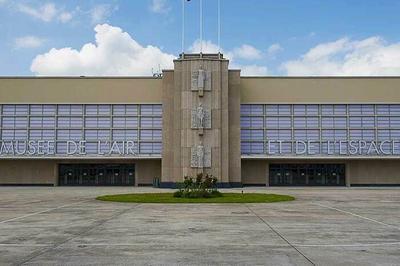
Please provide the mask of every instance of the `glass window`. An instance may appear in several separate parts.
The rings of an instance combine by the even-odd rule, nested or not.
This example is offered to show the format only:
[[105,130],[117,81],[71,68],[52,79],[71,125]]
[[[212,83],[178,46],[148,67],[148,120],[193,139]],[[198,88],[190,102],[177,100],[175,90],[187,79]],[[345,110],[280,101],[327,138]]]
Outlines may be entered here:
[[278,115],[279,113],[278,109],[278,105],[266,105],[266,115]]
[[393,104],[391,105],[390,106],[390,115],[400,115],[400,104]]
[[125,115],[125,105],[113,105],[113,115]]

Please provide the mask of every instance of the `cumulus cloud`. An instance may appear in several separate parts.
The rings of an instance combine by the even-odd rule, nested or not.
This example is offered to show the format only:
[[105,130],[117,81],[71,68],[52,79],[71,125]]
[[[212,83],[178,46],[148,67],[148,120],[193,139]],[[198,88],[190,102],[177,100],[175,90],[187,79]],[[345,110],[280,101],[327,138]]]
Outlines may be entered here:
[[276,43],[268,47],[267,52],[268,56],[273,57],[278,53],[282,51],[283,51],[283,49],[280,44]]
[[[152,70],[160,68],[164,69],[173,68],[173,60],[177,57],[171,54],[165,53],[155,46],[144,46],[135,41],[128,33],[123,32],[121,28],[104,24],[95,26],[95,43],[87,43],[79,50],[68,47],[57,49],[54,48],[44,54],[36,56],[31,65],[31,71],[37,75],[58,76],[129,76],[152,75]],[[232,68],[238,68],[242,69],[242,74],[246,76],[253,76],[268,75],[268,70],[266,66],[240,64],[235,61],[233,53],[227,50],[225,57],[230,59]],[[203,53],[217,53],[219,49],[217,45],[210,41],[203,41]],[[200,51],[201,41],[195,41],[190,47],[189,52],[196,53]]]
[[281,67],[288,75],[299,76],[313,76],[318,75],[341,76],[357,76],[400,75],[400,43],[389,44],[382,38],[376,36],[361,40],[352,40],[348,38],[342,38],[333,42],[323,43],[316,46],[311,49],[297,60],[293,60],[283,63]]
[[240,68],[241,70],[241,75],[244,76],[264,76],[269,74],[268,69],[266,66],[252,65],[239,65],[235,68]]
[[262,58],[262,54],[261,51],[252,46],[247,44],[243,44],[242,46],[235,48],[234,48],[232,52],[234,56],[240,59],[249,60],[257,60]]
[[118,6],[114,6],[109,4],[100,4],[102,5],[97,5],[92,8],[89,13],[90,13],[91,20],[92,24],[95,24],[102,23],[106,22],[109,17],[111,16],[114,11],[118,10]]
[[155,13],[162,14],[168,13],[170,10],[171,9],[167,2],[167,0],[152,0],[150,6],[150,11],[151,11]]
[[[255,56],[258,52],[254,52],[252,48],[242,48],[245,47],[252,47],[249,45],[243,45],[239,47],[231,49],[233,51],[225,51],[223,48],[219,49],[218,45],[209,40],[203,40],[203,42],[200,42],[200,40],[196,40],[189,48],[188,51],[192,53],[199,53],[201,50],[201,43],[203,48],[203,53],[218,53],[218,51],[224,54],[224,57],[230,60],[230,64],[231,68],[237,69],[241,69],[241,74],[244,76],[260,76],[267,75],[268,71],[267,67],[254,64],[249,65],[245,64],[241,64],[237,62],[237,59],[243,59],[244,56],[246,59],[252,58],[259,58]],[[248,52],[246,57],[244,53],[238,53],[238,51],[242,51],[247,49],[253,52]],[[258,51],[254,46],[253,48]]]
[[55,4],[50,2],[51,3],[46,3],[38,7],[34,7],[27,4],[23,4],[21,3],[16,6],[17,10],[22,13],[26,14],[34,18],[41,20],[45,22],[50,22],[56,19],[64,24],[72,19],[72,13],[70,12],[64,11],[61,9],[57,8]]
[[44,39],[40,38],[36,36],[23,36],[25,37],[20,37],[15,39],[15,45],[14,43],[15,48],[19,49],[22,48],[35,48],[39,47],[44,43]]
[[214,44],[213,42],[209,40],[205,40],[201,41],[199,39],[195,41],[194,42],[189,48],[189,52],[194,53],[200,53],[201,51],[204,53],[217,53],[221,50],[222,53],[222,49],[219,49],[218,45]]
[[81,75],[94,76],[105,76],[109,75],[126,76],[151,75],[152,69],[165,68],[173,68],[173,63],[174,55],[165,53],[155,46],[144,46],[135,41],[128,33],[123,32],[121,28],[104,24],[95,26],[95,43],[86,43],[79,51],[69,47],[58,49],[53,48],[49,52],[37,56],[33,61],[31,65],[31,71],[38,75],[50,75],[77,76]]

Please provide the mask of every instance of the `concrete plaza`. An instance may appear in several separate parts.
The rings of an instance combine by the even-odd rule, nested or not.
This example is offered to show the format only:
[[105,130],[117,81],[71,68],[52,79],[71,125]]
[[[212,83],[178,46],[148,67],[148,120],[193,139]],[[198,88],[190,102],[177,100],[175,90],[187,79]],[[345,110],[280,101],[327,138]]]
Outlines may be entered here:
[[206,264],[231,265],[400,265],[400,188],[245,188],[245,192],[281,193],[295,196],[297,201],[268,204],[137,204],[102,202],[94,200],[97,195],[137,192],[163,191],[150,188],[98,187],[0,187],[0,265],[111,265],[143,264],[152,265],[202,265]]

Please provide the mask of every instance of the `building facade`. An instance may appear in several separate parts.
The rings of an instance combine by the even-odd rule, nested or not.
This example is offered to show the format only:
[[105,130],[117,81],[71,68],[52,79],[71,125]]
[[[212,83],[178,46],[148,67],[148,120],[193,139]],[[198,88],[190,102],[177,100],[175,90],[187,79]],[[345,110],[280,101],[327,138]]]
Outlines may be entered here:
[[173,187],[185,177],[201,173],[217,176],[222,187],[236,187],[244,185],[283,186],[345,186],[368,185],[400,185],[400,77],[240,77],[240,70],[229,70],[229,62],[220,54],[186,54],[175,60],[173,70],[164,70],[162,77],[149,78],[119,77],[8,77],[0,78],[0,185],[125,185],[129,186],[150,185],[158,178],[162,187]]

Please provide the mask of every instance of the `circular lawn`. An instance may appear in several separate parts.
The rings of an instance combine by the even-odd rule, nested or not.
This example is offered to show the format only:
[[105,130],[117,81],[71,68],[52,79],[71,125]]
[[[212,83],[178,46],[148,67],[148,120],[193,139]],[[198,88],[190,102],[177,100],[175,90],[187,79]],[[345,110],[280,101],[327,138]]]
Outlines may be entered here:
[[118,202],[133,203],[269,203],[287,201],[291,201],[295,199],[294,197],[286,195],[271,194],[255,193],[223,193],[221,197],[208,198],[179,198],[173,197],[173,193],[139,193],[135,194],[106,195],[98,197],[97,196],[97,200],[106,201]]

